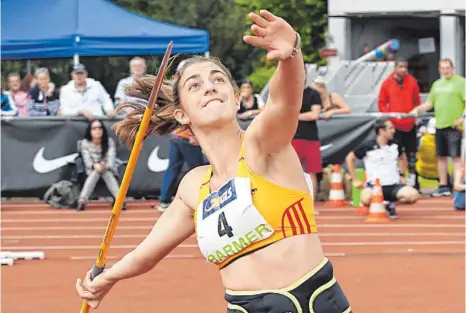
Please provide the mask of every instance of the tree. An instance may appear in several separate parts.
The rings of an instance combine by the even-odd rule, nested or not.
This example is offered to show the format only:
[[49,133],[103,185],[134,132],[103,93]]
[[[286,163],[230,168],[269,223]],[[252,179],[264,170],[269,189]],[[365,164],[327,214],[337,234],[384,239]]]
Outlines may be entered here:
[[191,27],[208,30],[210,37],[210,51],[211,55],[217,57],[231,70],[233,77],[240,78],[246,75],[252,71],[252,60],[251,55],[254,55],[254,49],[242,41],[242,37],[247,29],[247,25],[244,21],[244,15],[243,11],[234,0],[200,0],[194,1],[186,0],[182,1],[164,0],[112,0],[116,3],[132,11],[151,18],[161,21],[182,26]]
[[[286,1],[278,0],[236,0],[237,4],[242,8],[245,13],[250,12],[257,12],[261,9],[266,9],[270,11],[274,14],[286,20],[300,34],[302,42],[301,47],[304,59],[306,63],[321,63],[325,62],[319,58],[319,50],[325,46],[325,35],[327,23],[325,16],[327,12],[327,0],[290,0]],[[255,67],[255,71],[250,77],[254,84],[256,91],[263,88],[273,74],[274,63],[268,61],[263,56]],[[246,23],[252,24],[248,17]]]

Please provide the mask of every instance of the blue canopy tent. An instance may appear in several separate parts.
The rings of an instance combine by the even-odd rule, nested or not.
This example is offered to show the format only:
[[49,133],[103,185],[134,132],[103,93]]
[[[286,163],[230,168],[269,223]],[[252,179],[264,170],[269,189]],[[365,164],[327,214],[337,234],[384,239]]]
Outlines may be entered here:
[[163,54],[169,42],[174,41],[173,53],[203,53],[209,51],[209,35],[208,31],[173,25],[153,20],[136,14],[106,0],[2,0],[1,7],[1,59],[26,59],[68,57],[85,56],[95,56],[140,55]]

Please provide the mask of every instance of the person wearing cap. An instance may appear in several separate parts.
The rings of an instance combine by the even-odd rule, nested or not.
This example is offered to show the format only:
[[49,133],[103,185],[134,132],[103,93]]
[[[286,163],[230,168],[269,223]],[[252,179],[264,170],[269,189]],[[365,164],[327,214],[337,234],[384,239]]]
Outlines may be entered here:
[[[379,94],[378,101],[378,107],[380,112],[387,113],[409,113],[415,108],[420,105],[420,91],[419,86],[415,78],[408,73],[408,62],[404,59],[398,59],[395,63],[394,72],[383,81]],[[396,130],[394,138],[402,148],[406,155],[407,160],[402,161],[408,163],[407,167],[410,174],[409,184],[413,187],[415,178],[414,168],[416,163],[417,143],[417,137],[416,120],[413,118],[405,118],[401,119],[395,118],[390,118],[395,126]]]
[[249,119],[254,117],[262,111],[260,110],[264,107],[264,102],[260,96],[253,93],[253,85],[251,81],[246,79],[244,79],[239,82],[240,94],[240,108],[238,111],[238,119]]
[[28,116],[53,116],[57,115],[61,105],[58,92],[56,90],[54,84],[51,84],[49,71],[46,67],[42,67],[35,70],[35,76],[37,83],[34,87],[30,89],[28,93],[27,106],[27,110]]
[[322,113],[323,111],[322,117],[325,119],[330,119],[333,115],[338,114],[350,114],[352,111],[348,104],[344,100],[338,93],[334,92],[329,92],[327,88],[325,79],[321,76],[317,76],[314,80],[311,86],[318,91],[321,97],[322,101]]
[[83,64],[77,64],[73,66],[72,75],[72,80],[67,84],[61,88],[60,98],[61,106],[61,115],[66,116],[85,116],[88,120],[92,120],[96,117],[106,116],[111,117],[115,117],[115,112],[112,100],[100,82],[87,77],[87,70]]

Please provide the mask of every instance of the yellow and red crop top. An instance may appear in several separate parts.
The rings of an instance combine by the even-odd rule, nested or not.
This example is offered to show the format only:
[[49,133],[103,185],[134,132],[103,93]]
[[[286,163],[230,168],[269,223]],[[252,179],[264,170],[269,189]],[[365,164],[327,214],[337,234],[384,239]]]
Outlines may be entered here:
[[[216,191],[210,193],[210,180],[213,170],[209,167],[200,189],[198,200],[194,215],[194,222],[199,248],[206,259],[215,264],[221,269],[240,257],[264,247],[287,237],[317,232],[312,197],[310,193],[281,187],[265,179],[251,171],[244,160],[244,148],[242,144],[237,175],[226,183]],[[309,188],[312,191],[312,184],[308,174],[303,173],[306,177]]]

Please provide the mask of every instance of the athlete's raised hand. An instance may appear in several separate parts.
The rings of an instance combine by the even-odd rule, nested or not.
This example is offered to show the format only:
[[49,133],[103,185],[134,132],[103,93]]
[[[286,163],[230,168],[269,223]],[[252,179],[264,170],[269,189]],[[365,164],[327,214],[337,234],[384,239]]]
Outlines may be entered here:
[[267,58],[270,60],[276,60],[281,61],[286,59],[292,55],[294,47],[297,39],[295,30],[283,19],[274,15],[266,10],[260,10],[260,15],[253,13],[249,13],[249,18],[256,23],[252,25],[251,29],[255,36],[246,35],[242,39],[247,43],[268,50]]

